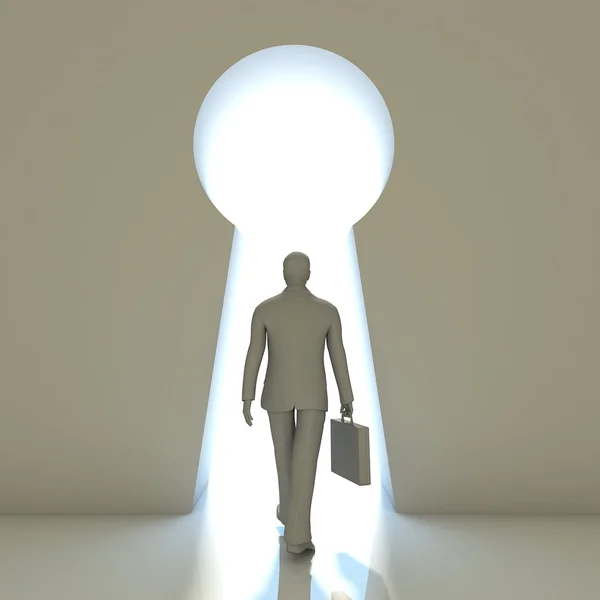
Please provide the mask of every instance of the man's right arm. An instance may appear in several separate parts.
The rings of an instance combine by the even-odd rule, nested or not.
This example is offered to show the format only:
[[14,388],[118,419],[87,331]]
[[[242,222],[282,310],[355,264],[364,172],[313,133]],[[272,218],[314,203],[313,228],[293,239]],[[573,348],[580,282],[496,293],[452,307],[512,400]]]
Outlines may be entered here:
[[341,320],[337,308],[333,307],[332,321],[327,334],[327,345],[330,357],[339,392],[340,400],[341,404],[351,404],[353,401],[353,393],[349,373],[346,354],[343,343]]
[[242,393],[242,397],[243,401],[249,401],[254,400],[258,374],[265,350],[267,333],[265,325],[261,318],[258,306],[253,315],[251,326],[251,338],[246,358],[243,378]]

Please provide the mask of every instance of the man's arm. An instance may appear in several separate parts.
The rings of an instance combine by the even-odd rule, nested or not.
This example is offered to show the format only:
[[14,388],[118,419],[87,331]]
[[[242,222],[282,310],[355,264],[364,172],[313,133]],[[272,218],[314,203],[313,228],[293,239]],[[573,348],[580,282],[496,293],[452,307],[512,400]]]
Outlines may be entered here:
[[246,359],[243,378],[242,399],[245,401],[254,400],[258,374],[264,353],[266,344],[266,328],[259,314],[258,306],[254,312],[251,325],[251,337]]
[[346,355],[343,343],[341,321],[338,310],[334,307],[333,319],[327,334],[327,345],[330,357],[339,392],[340,400],[341,404],[351,404],[353,401],[353,395],[348,368]]

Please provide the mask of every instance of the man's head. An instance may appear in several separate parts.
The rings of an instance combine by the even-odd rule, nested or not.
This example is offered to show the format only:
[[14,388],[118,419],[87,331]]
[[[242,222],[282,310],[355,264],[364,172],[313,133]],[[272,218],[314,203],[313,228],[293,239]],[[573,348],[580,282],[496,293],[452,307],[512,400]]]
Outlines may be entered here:
[[283,266],[283,274],[285,281],[288,286],[304,286],[310,277],[310,261],[307,255],[300,252],[293,252],[284,259]]

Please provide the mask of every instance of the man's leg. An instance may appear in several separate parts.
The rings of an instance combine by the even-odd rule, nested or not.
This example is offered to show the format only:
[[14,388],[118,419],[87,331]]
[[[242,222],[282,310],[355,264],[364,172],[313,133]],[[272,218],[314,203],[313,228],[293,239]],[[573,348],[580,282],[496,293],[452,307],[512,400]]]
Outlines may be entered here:
[[289,497],[291,482],[292,454],[295,432],[294,410],[283,412],[268,412],[274,448],[275,458],[278,477],[280,505],[279,519],[286,524],[289,506]]
[[308,409],[297,411],[297,422],[293,448],[291,472],[292,474],[291,481],[289,511],[287,515],[285,538],[286,545],[297,546],[311,542],[310,514],[316,474],[317,463],[325,420],[325,411]]

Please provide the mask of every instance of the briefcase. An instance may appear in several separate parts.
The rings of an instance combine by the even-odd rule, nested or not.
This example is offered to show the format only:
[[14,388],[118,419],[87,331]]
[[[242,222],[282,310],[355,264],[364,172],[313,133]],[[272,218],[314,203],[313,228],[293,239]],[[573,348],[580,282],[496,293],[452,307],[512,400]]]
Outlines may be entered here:
[[360,486],[371,485],[369,428],[365,426],[354,423],[352,415],[349,421],[345,420],[343,414],[341,419],[331,419],[331,468],[332,472]]

